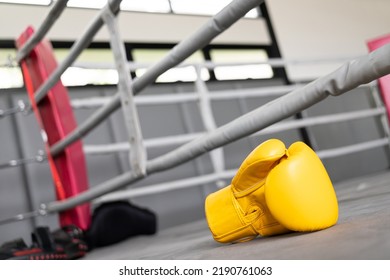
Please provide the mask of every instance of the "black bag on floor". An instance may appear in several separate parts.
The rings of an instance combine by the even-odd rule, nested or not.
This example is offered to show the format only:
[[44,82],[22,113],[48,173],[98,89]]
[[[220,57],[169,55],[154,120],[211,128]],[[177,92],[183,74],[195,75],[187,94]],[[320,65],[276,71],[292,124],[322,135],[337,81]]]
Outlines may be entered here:
[[156,215],[151,211],[147,209],[141,208],[124,201],[116,201],[102,204],[95,209],[93,213],[91,225],[89,229],[85,233],[85,237],[89,248],[92,249],[98,247],[111,245],[119,242],[131,237],[139,235],[150,235],[156,233],[157,223]]

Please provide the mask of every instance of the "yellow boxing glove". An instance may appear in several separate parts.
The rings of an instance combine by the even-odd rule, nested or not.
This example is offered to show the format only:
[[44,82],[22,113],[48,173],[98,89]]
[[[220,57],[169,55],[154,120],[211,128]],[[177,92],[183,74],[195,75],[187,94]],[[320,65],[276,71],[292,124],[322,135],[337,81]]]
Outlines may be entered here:
[[230,185],[211,194],[206,198],[205,205],[206,218],[211,231],[215,240],[221,242],[233,242],[249,240],[259,235],[270,235],[283,233],[289,231],[279,224],[271,214],[268,208],[265,200],[264,185],[268,173],[278,164],[279,160],[285,156],[286,151],[285,146],[281,141],[272,139],[263,143],[251,152],[241,165]]
[[330,179],[321,161],[312,149],[302,142],[296,142],[289,147],[286,154],[267,176],[265,187],[265,195],[268,206],[272,214],[282,225],[291,230],[296,231],[314,231],[324,229],[334,225],[338,219],[338,204],[335,192]]
[[262,236],[279,234],[291,231],[312,231],[326,228],[337,223],[338,213],[337,199],[332,184],[326,171],[319,158],[308,146],[301,142],[295,142],[287,151],[282,141],[275,139],[271,139],[259,145],[244,161],[229,186],[209,195],[206,199],[205,208],[208,224],[215,240],[221,242],[233,242],[250,240],[260,234]]

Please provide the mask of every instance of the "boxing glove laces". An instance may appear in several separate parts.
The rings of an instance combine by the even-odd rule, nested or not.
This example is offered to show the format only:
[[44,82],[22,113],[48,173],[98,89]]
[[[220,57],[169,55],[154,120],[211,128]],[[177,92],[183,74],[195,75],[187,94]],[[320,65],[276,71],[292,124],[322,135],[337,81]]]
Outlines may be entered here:
[[332,183],[323,164],[314,151],[303,142],[295,142],[287,149],[282,141],[275,139],[271,139],[262,143],[251,152],[243,162],[229,185],[207,196],[205,203],[205,209],[207,222],[214,239],[219,242],[240,242],[252,239],[259,235],[268,236],[285,233],[290,231],[309,232],[324,229],[336,224],[338,217],[338,201]]

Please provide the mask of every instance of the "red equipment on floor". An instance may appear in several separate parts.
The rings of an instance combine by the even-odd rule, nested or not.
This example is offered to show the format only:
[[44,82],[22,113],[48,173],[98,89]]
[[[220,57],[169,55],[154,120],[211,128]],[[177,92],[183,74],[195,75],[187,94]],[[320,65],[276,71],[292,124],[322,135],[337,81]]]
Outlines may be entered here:
[[[75,142],[53,159],[49,153],[50,146],[61,140],[77,126],[66,88],[58,81],[55,86],[51,88],[46,96],[37,105],[34,98],[34,94],[56,68],[57,64],[51,44],[48,40],[42,40],[30,53],[26,58],[21,61],[21,66],[28,94],[36,117],[42,129],[46,133],[47,137],[46,150],[51,171],[56,188],[57,199],[62,200],[76,195],[88,189],[88,181],[85,157],[83,150],[81,141]],[[59,213],[61,226],[65,226],[73,224],[84,230],[89,227],[91,217],[89,204],[85,204],[75,208]],[[28,27],[20,36],[16,41],[17,48],[20,48],[33,35],[34,31],[32,27]]]
[[[384,103],[386,107],[387,115],[389,122],[390,120],[390,75],[386,75],[378,79],[378,84],[382,97]],[[384,36],[370,40],[366,43],[368,47],[370,52],[375,50],[381,47],[386,44],[390,44],[390,34]]]

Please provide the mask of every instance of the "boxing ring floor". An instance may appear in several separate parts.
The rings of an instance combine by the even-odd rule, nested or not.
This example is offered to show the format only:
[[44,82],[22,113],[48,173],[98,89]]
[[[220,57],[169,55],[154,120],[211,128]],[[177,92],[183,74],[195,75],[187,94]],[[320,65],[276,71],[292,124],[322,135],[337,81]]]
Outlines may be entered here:
[[260,237],[249,242],[234,244],[220,244],[214,241],[207,227],[206,220],[195,221],[187,224],[163,230],[152,236],[143,236],[132,238],[112,246],[96,249],[85,256],[84,259],[93,260],[150,259],[209,259],[213,260],[228,259],[260,259],[283,260],[287,259],[310,260],[369,260],[390,259],[390,172],[386,172],[348,180],[335,184],[335,188],[339,203],[339,219],[336,225],[328,229],[310,233],[292,233],[270,237]]

